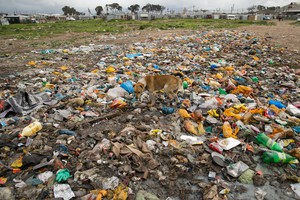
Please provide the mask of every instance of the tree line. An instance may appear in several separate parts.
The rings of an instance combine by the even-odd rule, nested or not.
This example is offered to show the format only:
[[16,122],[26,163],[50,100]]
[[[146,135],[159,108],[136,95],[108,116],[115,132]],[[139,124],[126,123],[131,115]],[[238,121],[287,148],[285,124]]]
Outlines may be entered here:
[[[165,9],[165,7],[161,5],[157,4],[151,4],[149,3],[142,7],[142,11],[150,13],[162,13]],[[120,11],[122,11],[123,7],[117,3],[113,3],[111,4],[106,4],[105,7],[106,13],[114,13]],[[72,7],[66,6],[65,5],[62,9],[64,15],[84,15],[84,13],[76,11],[76,9]],[[131,12],[135,14],[137,14],[138,13],[140,9],[140,5],[136,4],[134,4],[130,6],[129,5],[128,10]],[[100,15],[103,14],[104,9],[102,6],[98,6],[95,8],[96,14],[96,15]],[[89,13],[91,13],[90,9],[89,11],[88,9]]]
[[249,13],[253,13],[257,11],[265,11],[272,12],[280,10],[280,6],[274,7],[276,6],[268,7],[261,5],[254,5],[247,8],[247,9]]

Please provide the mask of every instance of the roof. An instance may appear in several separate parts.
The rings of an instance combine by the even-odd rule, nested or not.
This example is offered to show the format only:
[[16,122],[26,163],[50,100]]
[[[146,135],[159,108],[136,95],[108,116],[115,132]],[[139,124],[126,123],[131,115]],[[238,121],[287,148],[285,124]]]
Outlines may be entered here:
[[283,8],[285,11],[286,12],[300,12],[300,3],[293,2],[288,5],[283,7]]

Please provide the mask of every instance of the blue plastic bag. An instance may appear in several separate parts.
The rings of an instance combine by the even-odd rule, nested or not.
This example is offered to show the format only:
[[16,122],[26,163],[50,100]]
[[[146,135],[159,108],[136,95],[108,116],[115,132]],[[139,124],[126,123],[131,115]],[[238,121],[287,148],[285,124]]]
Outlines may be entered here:
[[285,105],[279,101],[274,100],[270,100],[269,103],[270,105],[274,105],[278,108],[280,109],[285,108],[286,108],[286,105]]
[[123,83],[119,86],[121,87],[125,90],[130,94],[134,92],[134,90],[133,85],[131,81],[127,81]]

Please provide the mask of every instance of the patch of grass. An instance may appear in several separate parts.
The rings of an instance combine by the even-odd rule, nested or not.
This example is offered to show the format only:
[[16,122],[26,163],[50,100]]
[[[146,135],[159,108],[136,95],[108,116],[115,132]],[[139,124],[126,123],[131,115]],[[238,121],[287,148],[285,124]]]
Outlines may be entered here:
[[87,32],[88,33],[104,33],[108,32],[112,33],[125,32],[129,31],[134,30],[138,28],[142,30],[149,28],[155,28],[163,30],[174,29],[200,29],[201,27],[210,28],[235,28],[240,26],[251,25],[273,25],[272,22],[262,21],[230,20],[198,19],[158,19],[150,21],[135,21],[113,20],[107,21],[96,19],[97,20],[69,21],[65,21],[52,23],[36,24],[13,24],[6,26],[0,26],[0,37],[23,39],[24,40],[36,39],[42,37],[46,37],[58,35],[62,34]]
[[294,25],[300,26],[300,21],[296,21],[289,24]]

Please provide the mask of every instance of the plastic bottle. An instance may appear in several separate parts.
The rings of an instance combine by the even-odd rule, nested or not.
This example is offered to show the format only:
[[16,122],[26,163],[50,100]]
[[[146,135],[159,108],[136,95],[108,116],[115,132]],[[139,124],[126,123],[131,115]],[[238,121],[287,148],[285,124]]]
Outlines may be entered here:
[[183,88],[186,89],[188,88],[188,82],[187,81],[183,81]]
[[35,121],[24,128],[21,134],[19,134],[19,137],[27,137],[31,136],[35,134],[42,129],[42,124],[40,122],[36,121]]
[[219,94],[222,95],[227,95],[227,93],[224,89],[220,88],[219,89]]
[[222,154],[223,150],[223,149],[217,142],[213,142],[209,144],[209,148],[213,150],[214,151],[218,152],[218,153]]
[[282,152],[282,149],[279,144],[273,141],[273,140],[263,133],[261,133],[257,135],[256,138],[260,143],[272,150],[279,151],[277,152]]
[[289,155],[289,154],[277,152],[275,151],[271,151],[273,152],[264,152],[262,156],[264,162],[267,163],[289,163],[294,160],[296,159],[296,158]]

